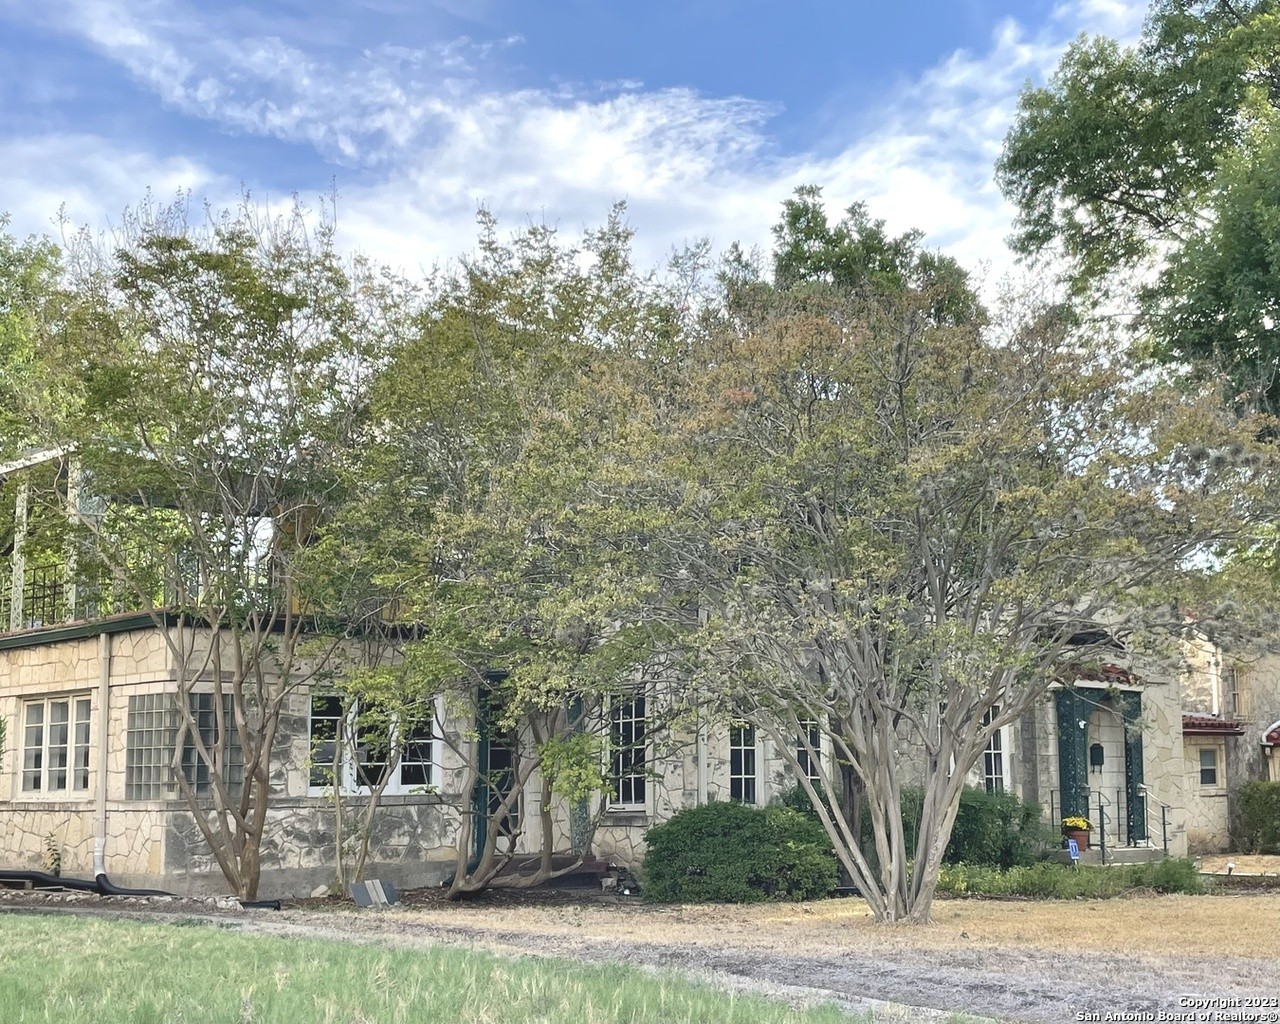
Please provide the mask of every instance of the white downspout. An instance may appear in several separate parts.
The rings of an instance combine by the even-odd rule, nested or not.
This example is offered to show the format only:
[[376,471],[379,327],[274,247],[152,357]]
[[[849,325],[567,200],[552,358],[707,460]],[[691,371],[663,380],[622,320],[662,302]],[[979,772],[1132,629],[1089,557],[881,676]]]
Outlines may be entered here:
[[96,771],[96,818],[94,852],[94,875],[105,874],[105,848],[107,836],[107,788],[109,753],[109,688],[111,665],[111,635],[104,630],[99,636],[100,677],[98,691],[98,753]]

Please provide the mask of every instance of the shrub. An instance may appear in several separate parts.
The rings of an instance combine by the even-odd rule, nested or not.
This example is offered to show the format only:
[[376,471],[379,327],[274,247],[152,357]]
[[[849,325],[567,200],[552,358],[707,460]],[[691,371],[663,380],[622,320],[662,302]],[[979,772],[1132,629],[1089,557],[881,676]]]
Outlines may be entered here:
[[1071,867],[1057,862],[1043,862],[1002,871],[980,865],[952,864],[944,865],[939,876],[938,893],[943,895],[1018,896],[1042,899],[1110,898],[1138,889],[1151,889],[1163,893],[1199,894],[1204,891],[1204,885],[1193,861],[1186,859],[1166,859],[1153,863],[1107,867]]
[[[944,858],[945,862],[1005,868],[1032,864],[1049,848],[1059,845],[1057,834],[1043,818],[1040,806],[1034,803],[1024,803],[1013,793],[987,793],[983,788],[966,787],[962,793],[959,808]],[[919,787],[905,787],[902,792],[903,826],[909,850],[913,849],[918,833],[923,794]],[[804,789],[796,785],[783,795],[781,802],[816,821],[818,817]],[[874,859],[875,846],[870,817],[863,813],[859,837],[863,852]]]
[[647,831],[648,852],[644,864],[644,898],[654,902],[757,902],[773,899],[803,900],[828,895],[836,885],[836,860],[823,826],[795,810],[777,804],[762,809],[735,803],[715,803],[680,811],[667,822]]
[[1054,833],[1043,819],[1039,804],[1023,803],[1016,795],[1009,793],[987,793],[984,789],[966,788],[962,794],[958,813],[944,858],[949,863],[978,864],[1007,869],[1017,866],[1032,864],[1047,847],[1056,843]]
[[1272,854],[1280,853],[1280,782],[1268,782],[1253,780],[1242,784],[1239,788],[1236,799],[1238,830],[1236,841],[1241,852]]

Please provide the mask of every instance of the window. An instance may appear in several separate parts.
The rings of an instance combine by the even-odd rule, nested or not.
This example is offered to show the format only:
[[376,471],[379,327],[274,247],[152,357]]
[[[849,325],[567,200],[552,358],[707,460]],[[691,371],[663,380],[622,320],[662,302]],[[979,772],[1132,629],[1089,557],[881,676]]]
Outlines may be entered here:
[[1212,748],[1200,748],[1199,753],[1199,763],[1200,785],[1206,787],[1216,787],[1218,783],[1218,773],[1217,750]]
[[730,800],[753,805],[757,801],[757,778],[756,735],[754,726],[746,723],[737,723],[730,727]]
[[1238,666],[1227,666],[1224,670],[1224,680],[1230,717],[1240,722],[1252,722],[1252,706],[1249,679],[1246,670]]
[[[434,748],[433,719],[418,723],[405,732],[398,764],[391,770],[391,749],[382,730],[360,725],[358,706],[345,707],[337,695],[315,694],[311,697],[309,730],[310,752],[309,789],[314,796],[320,794],[333,784],[339,741],[345,749],[336,768],[337,780],[342,792],[357,793],[370,790],[385,782],[384,793],[401,793],[434,785]],[[399,729],[393,726],[391,733],[392,743],[400,742]]]
[[645,696],[636,696],[630,700],[613,702],[610,713],[611,729],[611,780],[615,796],[615,806],[630,809],[645,809],[646,803]]
[[[179,794],[173,771],[173,759],[180,724],[175,694],[153,693],[129,697],[126,739],[126,799],[167,799]],[[219,736],[216,695],[210,693],[190,693],[187,698],[200,740],[212,757],[221,745],[223,753],[223,781],[234,790],[242,786],[244,773],[243,754],[234,724],[231,694],[223,694],[222,732]],[[212,791],[211,766],[199,753],[194,738],[188,733],[184,739],[181,761],[183,776],[193,787],[197,795],[207,795]]]
[[89,789],[89,748],[91,701],[88,696],[74,696],[25,702],[23,714],[23,750],[21,792],[33,794],[87,793]]
[[[1005,789],[1005,772],[1004,731],[1003,727],[993,732],[983,752],[983,783],[987,793],[1002,793]],[[1000,706],[996,705],[988,709],[983,718],[983,726],[989,726],[993,719],[1000,714]]]
[[[801,732],[797,739],[797,759],[802,774],[816,786],[821,785],[822,777],[820,761],[822,736],[819,722],[815,720],[800,721]],[[813,749],[813,755],[809,753],[809,748]]]

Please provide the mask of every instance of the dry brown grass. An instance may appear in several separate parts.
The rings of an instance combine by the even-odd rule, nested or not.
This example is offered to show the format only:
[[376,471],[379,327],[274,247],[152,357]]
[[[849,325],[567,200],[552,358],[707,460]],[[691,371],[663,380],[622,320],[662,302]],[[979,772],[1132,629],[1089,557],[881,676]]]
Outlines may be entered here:
[[1171,896],[1089,901],[1026,901],[949,900],[936,902],[930,927],[876,926],[863,906],[850,899],[792,905],[652,907],[620,906],[524,907],[507,909],[455,907],[414,911],[404,916],[428,925],[474,929],[480,933],[542,934],[582,942],[636,942],[826,955],[895,949],[953,949],[983,947],[1056,951],[1066,947],[1079,951],[1180,956],[1234,956],[1257,959],[1280,959],[1280,894],[1252,894],[1203,897]]

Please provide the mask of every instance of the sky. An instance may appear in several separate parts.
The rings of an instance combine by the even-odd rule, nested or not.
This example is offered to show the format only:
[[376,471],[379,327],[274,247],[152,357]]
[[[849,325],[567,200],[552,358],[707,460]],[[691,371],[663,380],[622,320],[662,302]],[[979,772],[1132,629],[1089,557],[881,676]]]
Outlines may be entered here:
[[335,194],[340,243],[411,273],[471,249],[481,203],[513,229],[534,220],[572,234],[603,221],[614,201],[625,200],[640,260],[652,265],[683,244],[707,238],[717,250],[734,241],[766,250],[782,202],[798,184],[819,184],[833,216],[857,200],[896,232],[920,227],[928,242],[991,278],[1007,271],[1010,215],[991,173],[1025,81],[1044,82],[1068,43],[1083,31],[1133,39],[1147,7],[1145,0],[790,0],[560,0],[277,0],[240,4],[209,0],[0,0],[0,205],[18,234],[61,231],[60,223],[105,230],[146,192],[229,205],[246,189],[257,202],[274,204]]

